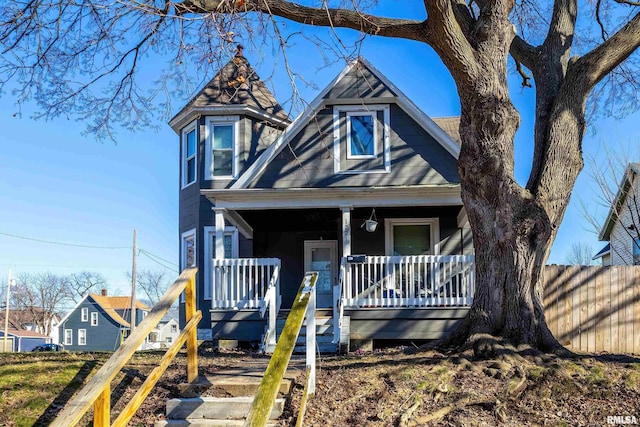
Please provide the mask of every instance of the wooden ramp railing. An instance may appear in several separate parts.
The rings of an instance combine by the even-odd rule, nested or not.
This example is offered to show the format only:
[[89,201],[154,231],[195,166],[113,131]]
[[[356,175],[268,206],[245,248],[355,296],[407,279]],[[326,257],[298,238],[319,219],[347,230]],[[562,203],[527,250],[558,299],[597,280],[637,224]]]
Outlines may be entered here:
[[[316,309],[315,294],[315,286],[318,276],[318,272],[307,272],[301,284],[275,349],[267,367],[247,418],[243,427],[262,427],[266,426],[283,378],[289,364],[297,339],[306,316],[306,350],[307,382],[304,392],[303,401],[306,405],[307,396],[315,394],[315,313]],[[304,414],[304,404],[299,417],[300,421]]]
[[[125,426],[147,396],[183,345],[187,342],[187,376],[190,383],[198,377],[197,348],[197,325],[202,317],[201,312],[196,310],[195,293],[195,275],[198,268],[189,268],[184,270],[158,303],[103,366],[63,409],[50,426],[63,427],[75,426],[93,404],[94,410],[94,427]],[[184,289],[185,293],[185,303],[186,325],[179,337],[167,351],[159,365],[149,374],[145,382],[112,424],[110,424],[110,406],[111,382],[114,378],[144,341],[147,336],[157,325]]]

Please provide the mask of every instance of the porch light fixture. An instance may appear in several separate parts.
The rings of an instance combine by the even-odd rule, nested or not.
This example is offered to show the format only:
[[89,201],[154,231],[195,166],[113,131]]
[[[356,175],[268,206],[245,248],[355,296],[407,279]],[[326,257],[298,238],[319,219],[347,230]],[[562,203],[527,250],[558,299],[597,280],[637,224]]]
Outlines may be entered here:
[[361,228],[366,228],[364,229],[368,232],[375,232],[377,228],[378,224],[377,219],[375,212],[375,208],[373,208],[369,219],[364,221],[364,222],[361,226]]

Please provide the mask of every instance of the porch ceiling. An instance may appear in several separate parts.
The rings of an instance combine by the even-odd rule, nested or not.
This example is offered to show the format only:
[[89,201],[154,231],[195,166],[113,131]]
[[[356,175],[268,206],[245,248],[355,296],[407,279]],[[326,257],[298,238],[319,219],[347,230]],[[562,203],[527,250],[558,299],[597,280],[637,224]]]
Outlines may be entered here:
[[459,184],[437,185],[402,187],[316,188],[256,189],[201,189],[201,194],[205,196],[218,208],[224,208],[232,210],[296,209],[303,208],[377,207],[422,206],[462,206]]

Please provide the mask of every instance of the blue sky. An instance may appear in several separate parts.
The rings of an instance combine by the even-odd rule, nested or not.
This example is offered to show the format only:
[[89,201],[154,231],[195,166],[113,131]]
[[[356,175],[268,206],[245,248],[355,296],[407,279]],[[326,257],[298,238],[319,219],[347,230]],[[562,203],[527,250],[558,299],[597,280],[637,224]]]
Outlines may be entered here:
[[[127,272],[131,270],[133,228],[137,229],[139,247],[163,260],[158,264],[142,254],[138,260],[138,269],[176,268],[169,276],[177,275],[178,249],[178,138],[168,126],[161,123],[159,131],[150,130],[133,133],[120,130],[115,142],[101,142],[83,135],[84,125],[74,120],[35,121],[29,118],[29,106],[23,107],[22,117],[13,117],[16,110],[12,97],[4,94],[0,100],[0,279],[12,268],[14,273],[49,271],[64,274],[86,270],[102,273],[116,292],[124,293],[129,283]],[[452,80],[436,56],[425,44],[394,39],[372,38],[365,42],[360,53],[391,80],[431,117],[459,115],[459,104]],[[595,210],[596,206],[588,171],[582,172],[551,254],[549,263],[563,263],[572,244],[579,241],[591,244],[596,252],[602,246],[583,217],[579,207],[580,199]],[[343,67],[344,63],[326,65],[316,50],[298,37],[288,55],[293,69],[304,74],[314,87],[296,81],[301,94],[308,103]],[[511,81],[513,101],[521,112],[522,125],[517,138],[517,180],[525,183],[530,161],[533,118],[533,89],[521,90],[517,78]],[[583,149],[587,155],[595,153],[605,142],[613,147],[634,145],[640,138],[640,131],[636,124],[640,116],[635,114],[622,121],[604,120],[596,123],[597,132],[586,136]],[[273,76],[270,82],[276,96],[283,103],[290,98],[291,86],[282,66],[282,59],[276,59],[271,52],[255,52],[248,48],[244,53],[262,77]],[[59,243],[55,244],[13,237],[6,234]],[[96,246],[101,248],[74,247],[68,244]],[[307,36],[324,30],[308,29]],[[184,100],[173,100],[177,110]]]

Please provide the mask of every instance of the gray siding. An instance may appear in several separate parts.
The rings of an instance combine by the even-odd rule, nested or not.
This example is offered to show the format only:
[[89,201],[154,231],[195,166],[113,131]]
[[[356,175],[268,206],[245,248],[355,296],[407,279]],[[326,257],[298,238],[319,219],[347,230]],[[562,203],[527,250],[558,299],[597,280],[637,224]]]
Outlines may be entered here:
[[[120,346],[121,326],[105,313],[103,309],[89,297],[79,305],[59,327],[61,342],[64,346],[65,350],[74,351],[114,351]],[[64,340],[64,329],[71,329],[73,332],[73,341],[72,345],[65,345]],[[86,345],[78,345],[78,329],[86,329]],[[98,326],[91,326],[91,312],[98,312]],[[88,308],[88,321],[84,322],[81,319],[81,309],[84,307]]]
[[[347,175],[334,173],[333,128],[333,107],[328,107],[319,111],[316,117],[291,140],[290,147],[285,148],[267,167],[263,173],[250,185],[255,188],[328,187],[388,186],[460,183],[456,165],[456,159],[397,105],[393,104],[390,107],[390,133],[391,169],[390,173],[361,174]],[[361,164],[362,168],[371,167],[379,168],[377,164]],[[346,148],[339,151],[346,152]]]
[[362,64],[352,68],[334,87],[330,89],[325,98],[330,99],[378,98],[385,97],[393,97],[397,95],[366,68]]

